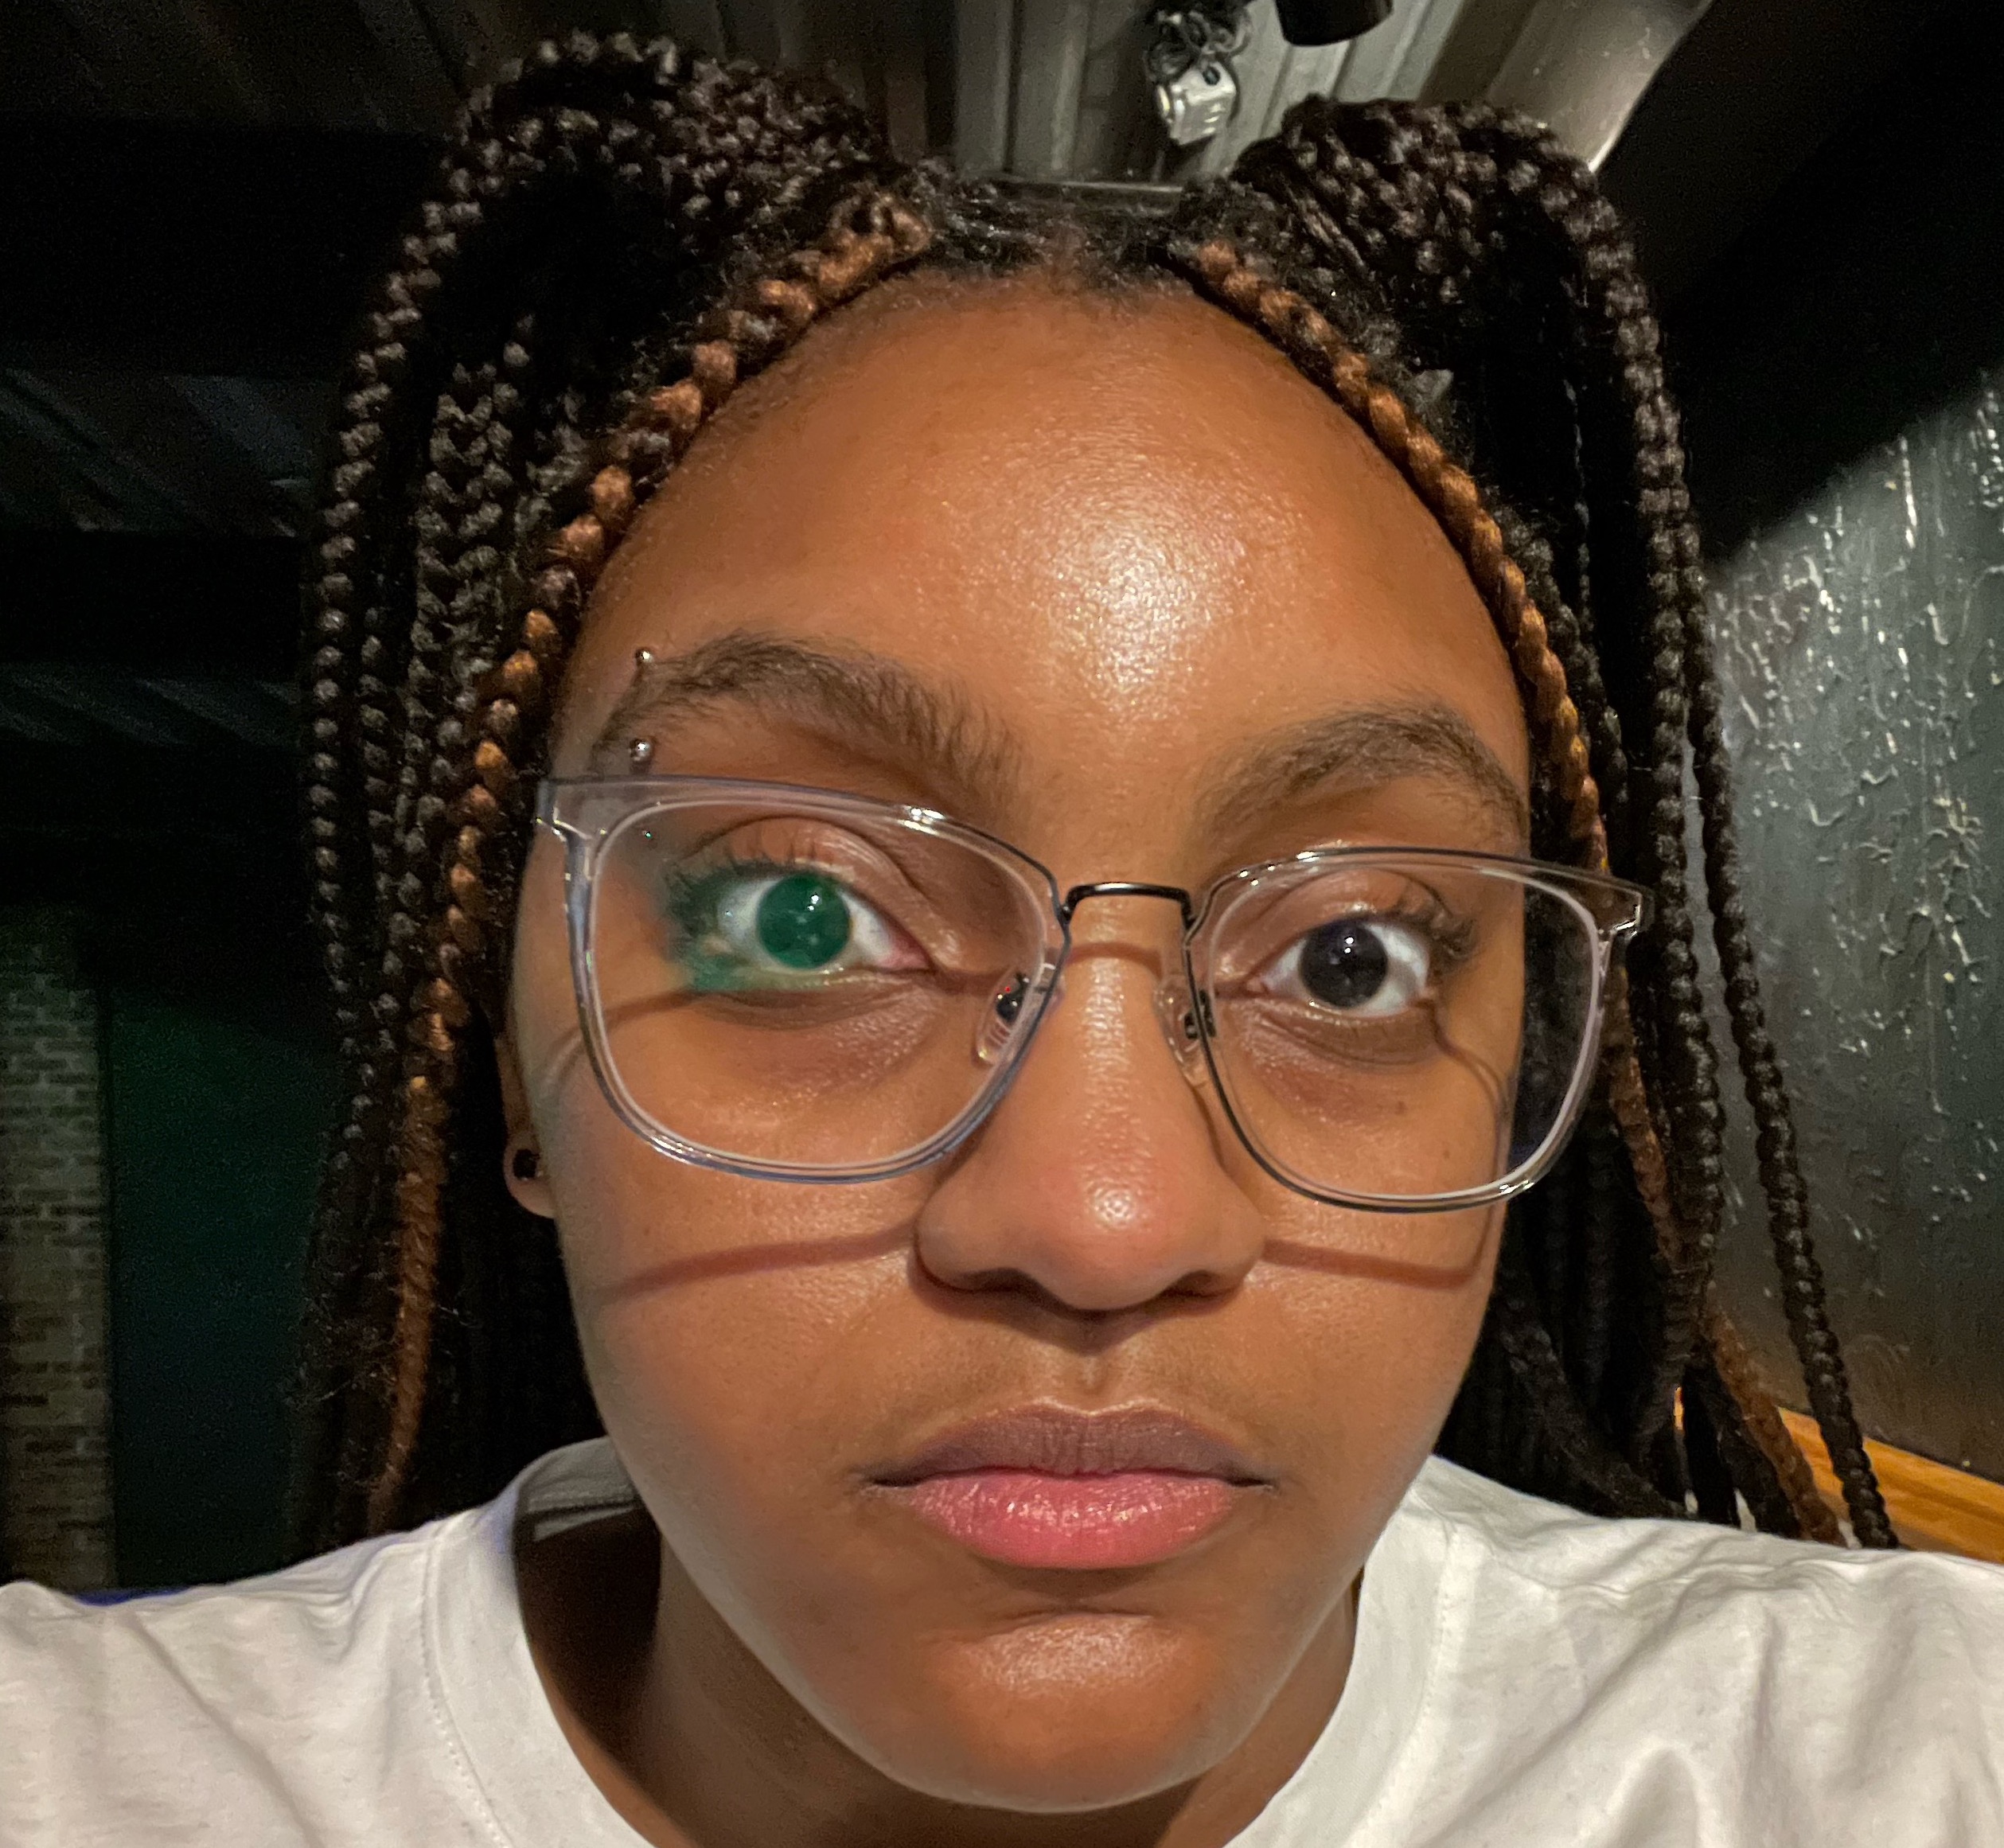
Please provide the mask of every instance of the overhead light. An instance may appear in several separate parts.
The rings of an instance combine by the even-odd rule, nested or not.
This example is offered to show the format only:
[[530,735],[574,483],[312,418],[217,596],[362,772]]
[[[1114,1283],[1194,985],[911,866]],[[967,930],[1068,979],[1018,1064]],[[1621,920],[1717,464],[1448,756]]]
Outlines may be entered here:
[[1326,45],[1357,37],[1382,23],[1391,14],[1393,0],[1276,0],[1282,33],[1288,42],[1300,45]]

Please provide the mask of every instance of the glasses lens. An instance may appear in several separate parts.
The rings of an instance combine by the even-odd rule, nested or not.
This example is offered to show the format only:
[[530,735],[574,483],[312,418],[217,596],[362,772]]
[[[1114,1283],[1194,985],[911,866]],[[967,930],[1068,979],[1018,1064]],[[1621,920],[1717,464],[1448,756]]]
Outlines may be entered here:
[[1273,1166],[1312,1191],[1402,1203],[1488,1187],[1534,1163],[1564,1129],[1569,1097],[1592,1034],[1598,934],[1578,903],[1507,868],[1480,863],[1390,858],[1300,864],[1250,881],[1216,921],[1203,978],[1211,991],[1220,1080],[1245,1133]]
[[797,809],[711,803],[651,809],[628,819],[604,846],[596,879],[589,955],[602,1045],[617,1082],[643,1116],[686,1144],[751,1164],[841,1171],[890,1164],[945,1130],[975,1101],[1004,1062],[1027,1012],[1023,1004],[1044,961],[1044,905],[1000,855],[912,824],[803,803]]

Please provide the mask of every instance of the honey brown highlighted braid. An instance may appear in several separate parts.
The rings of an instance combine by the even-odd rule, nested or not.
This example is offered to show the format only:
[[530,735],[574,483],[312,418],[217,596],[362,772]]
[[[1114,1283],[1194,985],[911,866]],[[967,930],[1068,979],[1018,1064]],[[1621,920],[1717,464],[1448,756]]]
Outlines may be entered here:
[[1483,107],[1303,103],[1225,178],[1190,189],[1167,212],[1014,189],[894,161],[861,116],[813,86],[654,45],[575,37],[477,97],[370,314],[348,378],[309,610],[307,817],[318,930],[337,1005],[349,1100],[326,1164],[313,1253],[298,1542],[315,1548],[482,1499],[541,1450],[595,1430],[553,1241],[506,1194],[493,1043],[532,790],[564,662],[593,586],[634,517],[731,392],[842,302],[903,271],[980,279],[1045,267],[1096,289],[1192,287],[1258,329],[1367,430],[1456,543],[1516,665],[1536,746],[1534,849],[1648,884],[1659,907],[1611,1018],[1601,1084],[1552,1175],[1511,1208],[1487,1317],[1441,1448],[1502,1480],[1600,1513],[1699,1515],[1827,1539],[1837,1531],[1711,1288],[1724,1190],[1717,1069],[1698,983],[1684,848],[1685,751],[1694,762],[1708,891],[1792,1335],[1859,1540],[1892,1543],[1825,1312],[1788,1112],[1741,909],[1717,690],[1676,425],[1633,258],[1588,173],[1534,126]]

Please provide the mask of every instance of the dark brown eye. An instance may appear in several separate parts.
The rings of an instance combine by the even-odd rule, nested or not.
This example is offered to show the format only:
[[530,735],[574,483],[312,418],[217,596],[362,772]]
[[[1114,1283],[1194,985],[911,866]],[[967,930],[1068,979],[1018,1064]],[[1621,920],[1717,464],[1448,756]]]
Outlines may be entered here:
[[1367,926],[1347,919],[1321,928],[1304,940],[1300,952],[1300,973],[1302,984],[1312,996],[1332,1006],[1350,1010],[1364,1004],[1381,990],[1390,969],[1390,959],[1377,934]]
[[1295,992],[1310,1001],[1338,1012],[1370,1016],[1396,1013],[1425,991],[1431,972],[1432,949],[1425,935],[1413,928],[1383,919],[1348,918],[1335,919],[1300,938],[1277,964],[1271,984],[1277,992]]

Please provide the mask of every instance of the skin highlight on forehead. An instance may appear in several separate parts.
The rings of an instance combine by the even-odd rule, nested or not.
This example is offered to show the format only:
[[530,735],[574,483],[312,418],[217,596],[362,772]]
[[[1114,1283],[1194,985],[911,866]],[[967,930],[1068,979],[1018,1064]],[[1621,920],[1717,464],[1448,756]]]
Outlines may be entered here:
[[[1000,720],[1014,733],[1023,794],[1055,793],[1048,778],[1060,755],[1084,755],[1109,802],[1140,795],[1137,770],[1171,727],[1176,801],[1191,815],[1220,806],[1200,781],[1258,742],[1302,774],[1314,728],[1354,708],[1433,708],[1456,716],[1485,749],[1425,752],[1503,797],[1482,756],[1525,788],[1526,723],[1507,659],[1453,546],[1350,418],[1259,337],[1186,293],[1086,295],[1030,277],[1004,283],[929,281],[885,310],[868,300],[812,331],[774,373],[749,381],[641,516],[601,583],[565,691],[556,766],[577,774],[610,715],[636,696],[632,649],[645,644],[668,662],[739,634],[784,640],[832,661],[887,656],[981,724],[976,754],[990,754]],[[803,692],[799,657],[762,668],[761,704],[770,716]],[[1506,803],[1482,800],[1487,847],[1522,848]],[[688,715],[689,664],[651,675]],[[839,694],[825,669],[817,684],[860,717],[858,676]],[[1307,641],[1318,661],[1312,675],[1282,669]],[[992,825],[1010,810],[986,804],[962,817]],[[881,676],[862,701],[885,718]],[[696,678],[720,671],[720,657],[699,658]]]

